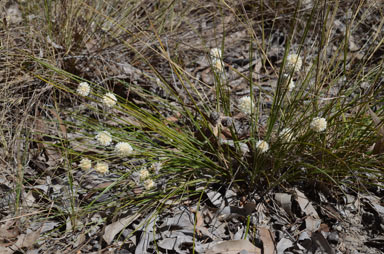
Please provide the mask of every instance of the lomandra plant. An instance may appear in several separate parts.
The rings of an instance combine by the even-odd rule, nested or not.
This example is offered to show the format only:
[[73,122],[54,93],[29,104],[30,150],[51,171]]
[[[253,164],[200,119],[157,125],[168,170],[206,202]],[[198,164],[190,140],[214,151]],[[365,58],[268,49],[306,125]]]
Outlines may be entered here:
[[[117,78],[112,78],[109,86],[82,78],[57,67],[41,58],[34,58],[35,62],[67,80],[67,84],[57,82],[46,75],[36,75],[58,89],[74,95],[86,110],[63,112],[76,122],[66,122],[69,131],[81,130],[83,147],[80,151],[78,140],[69,140],[70,146],[64,147],[77,167],[86,171],[93,170],[101,174],[116,173],[120,175],[119,182],[128,181],[129,192],[141,186],[140,195],[125,197],[141,204],[178,197],[193,195],[198,187],[218,183],[226,188],[232,187],[242,194],[257,193],[261,195],[281,184],[290,186],[313,181],[334,186],[366,187],[368,183],[381,184],[376,179],[381,176],[383,169],[383,152],[374,153],[369,149],[378,141],[377,125],[368,112],[372,109],[379,118],[384,117],[383,100],[384,89],[381,85],[383,73],[383,60],[372,63],[371,59],[384,40],[376,34],[371,34],[378,42],[366,45],[364,52],[357,62],[348,50],[349,34],[358,20],[352,19],[346,29],[343,38],[334,47],[333,57],[327,57],[324,51],[332,38],[332,24],[338,9],[315,0],[306,14],[300,14],[300,3],[295,7],[283,53],[277,64],[273,64],[266,53],[269,49],[268,38],[259,39],[255,32],[249,32],[250,60],[256,54],[263,68],[275,78],[276,84],[270,91],[264,91],[259,81],[254,79],[255,69],[250,65],[247,75],[240,74],[247,85],[245,96],[235,96],[226,72],[239,73],[234,66],[226,62],[225,35],[221,46],[204,48],[207,61],[211,64],[209,73],[214,81],[214,100],[207,100],[207,85],[199,81],[185,69],[182,60],[171,56],[160,34],[160,27],[150,27],[157,41],[150,44],[140,36],[120,42],[144,64],[147,70],[146,78],[163,89],[168,96],[161,95],[138,84]],[[108,36],[117,40],[124,31],[133,36],[119,21],[105,15],[89,6],[88,12],[94,12],[98,20],[106,19],[114,29]],[[150,52],[166,62],[169,68],[162,69],[140,50],[136,40],[145,45]],[[246,15],[229,6],[220,5],[221,9],[228,8],[239,22],[243,22]],[[272,100],[269,108],[262,99],[266,93]],[[307,39],[315,43],[310,49],[306,44]],[[323,23],[323,27],[316,29],[317,22]],[[367,83],[369,88],[362,90],[361,85]],[[305,22],[297,23],[297,15]],[[321,10],[323,17],[314,15]],[[354,18],[361,9],[357,8]],[[246,21],[243,26],[250,28]],[[259,22],[268,22],[262,18]],[[265,35],[262,29],[259,34]]]

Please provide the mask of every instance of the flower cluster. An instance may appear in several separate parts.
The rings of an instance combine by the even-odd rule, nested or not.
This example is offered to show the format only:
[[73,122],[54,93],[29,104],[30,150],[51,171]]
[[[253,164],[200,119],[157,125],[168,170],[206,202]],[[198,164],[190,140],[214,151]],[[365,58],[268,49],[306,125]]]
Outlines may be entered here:
[[140,180],[142,180],[142,181],[148,178],[149,176],[149,171],[145,168],[143,169],[141,169],[139,173],[140,175]]
[[324,118],[317,117],[313,118],[310,124],[311,129],[315,131],[316,132],[321,132],[325,130],[326,130],[327,126],[327,122],[325,118]]
[[78,86],[77,91],[78,95],[79,93],[80,95],[85,97],[89,95],[90,91],[90,87],[88,83],[86,82],[81,82]]
[[287,56],[286,60],[286,64],[288,68],[289,71],[293,71],[292,70],[295,72],[301,71],[300,70],[302,66],[302,60],[300,56],[296,54],[291,54]]
[[109,170],[109,168],[108,163],[104,162],[99,162],[96,164],[95,171],[96,171],[103,174],[107,173]]
[[293,80],[291,79],[288,85],[288,91],[291,92],[293,92],[291,91],[295,88],[295,84]]
[[115,149],[116,153],[120,156],[122,157],[131,155],[133,151],[133,149],[131,145],[129,143],[125,142],[120,142],[116,144]]
[[102,145],[104,146],[108,146],[110,145],[112,141],[112,137],[111,134],[107,131],[103,131],[99,132],[96,136],[97,141]]
[[86,171],[91,169],[92,165],[92,164],[91,160],[87,158],[84,158],[80,161],[79,166],[81,169]]
[[[98,162],[95,167],[95,171],[103,174],[107,173],[109,170],[109,168],[108,163],[104,162]],[[92,162],[91,160],[87,158],[84,158],[80,161],[79,166],[82,170],[89,171],[92,167]]]
[[224,65],[222,59],[222,52],[220,48],[212,48],[210,51],[210,56],[212,61],[212,65],[215,70],[215,71],[220,72],[220,73],[224,71]]
[[241,98],[240,97],[238,107],[240,110],[242,112],[246,114],[250,115],[252,111],[252,108],[254,108],[254,104],[250,96],[245,96]]
[[265,141],[263,140],[259,140],[256,144],[256,148],[260,151],[258,152],[264,153],[268,151],[269,149],[269,144]]
[[212,59],[221,59],[222,57],[222,52],[220,48],[212,48],[210,51],[210,55]]
[[103,97],[103,103],[108,107],[112,107],[117,104],[117,99],[115,95],[114,94],[109,92],[110,93],[106,93]]
[[148,179],[144,181],[144,188],[147,190],[149,190],[154,187],[155,184],[153,180],[152,179]]

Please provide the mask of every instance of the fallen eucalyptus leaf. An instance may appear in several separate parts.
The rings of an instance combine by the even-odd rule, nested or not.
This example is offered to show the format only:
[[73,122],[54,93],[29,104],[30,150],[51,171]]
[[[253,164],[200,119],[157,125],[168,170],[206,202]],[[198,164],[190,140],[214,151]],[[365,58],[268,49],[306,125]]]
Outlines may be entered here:
[[208,191],[206,192],[208,193],[206,193],[209,199],[212,203],[214,205],[217,207],[220,207],[221,203],[222,205],[223,200],[222,195],[218,192],[210,190]]
[[126,217],[121,219],[113,223],[108,225],[105,229],[105,233],[103,234],[103,238],[106,242],[107,244],[111,244],[114,238],[120,231],[128,226],[133,222],[139,217],[142,215],[139,213]]
[[372,119],[376,125],[377,129],[377,133],[379,136],[377,140],[374,145],[372,153],[375,154],[379,154],[384,153],[384,129],[383,124],[379,117],[369,108],[368,110],[370,114]]
[[292,241],[286,238],[282,238],[278,243],[276,247],[277,253],[278,254],[283,254],[285,250],[293,246],[293,245]]
[[308,200],[304,193],[300,192],[299,190],[295,188],[296,196],[295,198],[299,205],[301,209],[307,216],[311,216],[316,219],[319,219],[319,217],[316,211],[312,205],[310,201],[308,201]]
[[275,252],[275,246],[273,237],[269,229],[268,229],[264,227],[259,227],[259,232],[260,238],[263,243],[263,253],[266,254],[274,254]]
[[317,231],[320,227],[321,221],[322,220],[314,218],[311,216],[309,216],[305,219],[306,229],[309,232],[313,232]]
[[238,254],[238,253],[246,251],[247,254],[261,254],[261,250],[255,246],[247,240],[241,239],[243,240],[232,240],[219,243],[214,246],[205,252],[205,254],[224,254],[222,253],[229,254]]
[[27,234],[23,234],[19,235],[19,236],[16,243],[14,245],[15,247],[20,248],[29,248],[33,246],[36,242],[40,235],[41,228],[39,229],[31,232]]
[[292,204],[291,199],[292,195],[285,193],[276,193],[274,197],[278,204],[286,211],[288,215],[292,216],[292,209],[291,211]]
[[334,252],[332,248],[330,246],[328,242],[320,232],[314,232],[312,235],[312,241],[316,243],[320,248],[322,252],[324,252],[328,254],[334,254]]

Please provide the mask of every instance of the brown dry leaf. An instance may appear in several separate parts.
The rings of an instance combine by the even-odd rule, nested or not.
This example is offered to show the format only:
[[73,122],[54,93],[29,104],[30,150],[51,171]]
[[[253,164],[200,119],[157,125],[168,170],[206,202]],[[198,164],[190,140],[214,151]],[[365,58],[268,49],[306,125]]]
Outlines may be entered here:
[[63,138],[67,139],[67,130],[65,124],[64,125],[63,121],[59,115],[55,110],[51,109],[50,108],[50,112],[54,115],[57,120],[58,121],[60,130]]
[[29,191],[29,192],[25,194],[23,202],[27,207],[32,207],[35,203],[36,199],[34,197],[32,191]]
[[295,187],[295,191],[296,195],[295,198],[299,205],[301,209],[307,216],[311,216],[315,219],[319,219],[319,217],[316,211],[309,200],[306,198],[305,194],[301,192],[297,189]]
[[320,232],[314,232],[312,235],[312,241],[316,243],[320,248],[323,253],[332,254],[334,254],[335,253],[331,247],[330,246],[328,242]]
[[370,109],[368,109],[369,112],[373,121],[375,122],[377,128],[377,132],[379,136],[379,137],[375,144],[374,143],[373,154],[379,154],[384,153],[384,127],[379,125],[382,125],[382,123],[379,117]]
[[275,252],[275,246],[273,237],[269,229],[268,229],[264,227],[259,227],[259,232],[260,238],[263,243],[263,253],[266,254],[274,254]]
[[8,221],[3,225],[0,228],[0,238],[6,239],[9,240],[13,238],[16,238],[19,234],[20,233],[16,226],[15,228],[14,226],[14,222],[15,221],[12,220]]
[[0,253],[5,254],[13,254],[14,252],[11,248],[7,247],[4,247],[0,246]]
[[43,147],[45,148],[45,153],[48,158],[48,162],[47,160],[46,164],[51,167],[57,166],[63,159],[63,156],[60,151],[60,150],[55,147],[51,144],[47,143],[43,143]]
[[103,235],[103,239],[108,243],[106,244],[111,244],[114,238],[120,231],[128,226],[133,222],[139,217],[142,215],[139,213],[137,213],[119,220],[113,223],[108,225],[105,229],[105,233]]
[[94,39],[92,39],[88,40],[85,44],[85,48],[86,47],[88,51],[92,53],[96,51],[97,49],[98,42]]
[[196,227],[200,227],[204,225],[204,220],[203,215],[200,211],[196,211]]
[[79,246],[83,243],[84,243],[86,239],[86,235],[85,233],[81,233],[77,238],[73,245],[73,247],[77,248]]
[[243,251],[243,252],[246,251],[246,253],[251,254],[261,254],[261,250],[255,246],[247,240],[232,240],[219,243],[214,246],[205,252],[205,254],[237,254]]
[[41,228],[39,229],[31,232],[27,234],[23,234],[19,235],[19,236],[16,243],[14,245],[15,247],[20,248],[29,248],[33,246],[36,242],[40,235]]
[[209,231],[205,226],[204,228],[204,220],[203,213],[199,211],[196,211],[196,229],[199,233],[209,237],[213,240],[217,240],[219,238],[217,237],[211,233]]

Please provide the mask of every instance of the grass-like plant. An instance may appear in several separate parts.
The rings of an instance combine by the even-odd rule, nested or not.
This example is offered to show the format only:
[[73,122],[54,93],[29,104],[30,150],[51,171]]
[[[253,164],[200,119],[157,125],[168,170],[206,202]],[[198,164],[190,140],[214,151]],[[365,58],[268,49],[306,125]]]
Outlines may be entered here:
[[[208,38],[192,24],[187,25],[183,23],[195,9],[192,4],[185,9],[176,1],[166,1],[148,6],[148,11],[140,6],[141,1],[128,1],[112,4],[101,0],[89,5],[86,1],[73,1],[69,4],[44,1],[45,23],[44,29],[52,42],[49,46],[53,53],[40,57],[30,54],[29,61],[39,66],[30,73],[58,91],[52,97],[57,115],[50,123],[56,123],[60,134],[37,133],[50,138],[46,143],[60,150],[65,159],[62,166],[71,187],[72,205],[71,214],[101,210],[112,206],[116,212],[132,207],[157,208],[192,197],[198,199],[203,189],[213,185],[236,190],[239,195],[251,196],[256,193],[261,197],[280,185],[293,186],[316,182],[335,189],[343,185],[358,190],[381,183],[383,168],[383,150],[369,150],[376,143],[382,142],[377,131],[384,123],[372,120],[372,114],[382,120],[384,115],[383,61],[374,56],[383,44],[382,34],[372,31],[357,55],[351,51],[351,36],[364,20],[361,5],[354,6],[350,20],[341,32],[335,32],[334,23],[345,10],[343,5],[331,5],[323,1],[313,1],[309,6],[284,0],[284,6],[274,12],[267,8],[274,1],[247,1],[241,4],[209,3],[218,10],[212,22],[221,23],[220,30],[213,30],[221,39],[214,45],[208,42],[200,49],[211,67],[206,72],[211,78],[211,85],[203,81],[190,71],[197,59],[193,55],[183,58],[183,54],[193,54],[185,40],[177,35],[184,29],[189,29],[204,41]],[[82,71],[88,59],[98,58],[99,52],[114,54],[109,47],[129,56],[131,63],[125,65],[126,75]],[[75,185],[86,179],[92,170],[103,177],[103,173],[113,174],[115,181],[101,190],[91,202],[79,203]],[[247,34],[243,38],[249,45],[248,68],[241,68],[229,61],[232,49],[227,42],[234,22]],[[283,51],[276,55],[271,55],[274,46],[273,29],[282,29],[281,19],[290,24],[285,34]],[[230,75],[237,75],[245,86],[243,95],[237,95]],[[101,203],[100,198],[111,190],[113,194]],[[229,24],[224,16],[230,14],[235,21]],[[91,62],[107,65],[109,59]],[[29,2],[24,8],[38,8]]]

